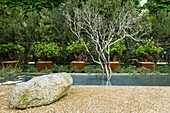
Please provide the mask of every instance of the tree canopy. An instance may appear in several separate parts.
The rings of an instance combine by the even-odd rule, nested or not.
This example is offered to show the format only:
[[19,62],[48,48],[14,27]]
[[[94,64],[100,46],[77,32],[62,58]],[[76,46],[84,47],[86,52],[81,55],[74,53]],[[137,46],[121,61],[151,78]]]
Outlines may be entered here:
[[146,4],[145,3],[144,8],[146,8],[151,12],[149,13],[154,14],[161,10],[166,10],[168,13],[170,10],[170,0],[148,0]]
[[54,7],[58,7],[63,1],[64,0],[0,0],[0,2],[2,5],[6,5],[10,8],[11,8],[15,7],[20,8],[26,13],[33,11],[37,11],[37,12],[41,11],[41,9],[45,8],[52,9],[54,4]]

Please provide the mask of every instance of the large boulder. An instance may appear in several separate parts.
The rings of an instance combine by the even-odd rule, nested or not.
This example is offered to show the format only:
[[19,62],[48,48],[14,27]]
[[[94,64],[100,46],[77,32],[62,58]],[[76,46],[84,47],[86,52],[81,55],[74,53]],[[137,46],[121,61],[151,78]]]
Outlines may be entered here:
[[32,107],[36,106],[45,105],[52,103],[67,94],[67,92],[70,88],[73,82],[73,80],[71,76],[69,74],[65,73],[55,73],[57,74],[43,75],[45,76],[35,77],[30,80],[15,87],[11,93],[9,97],[10,104],[17,108],[23,109],[25,108]]

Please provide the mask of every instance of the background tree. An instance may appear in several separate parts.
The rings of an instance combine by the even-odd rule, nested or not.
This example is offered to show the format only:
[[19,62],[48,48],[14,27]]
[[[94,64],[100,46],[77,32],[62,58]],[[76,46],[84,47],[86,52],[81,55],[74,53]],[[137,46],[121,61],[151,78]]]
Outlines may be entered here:
[[147,0],[147,2],[144,6],[144,8],[149,10],[150,12],[150,14],[155,14],[159,11],[162,10],[166,10],[168,13],[170,10],[170,0]]
[[34,41],[40,40],[39,39],[39,35],[37,31],[36,30],[38,26],[39,20],[39,14],[35,12],[31,12],[26,14],[28,15],[23,14],[23,12],[21,9],[17,8],[10,8],[6,6],[0,8],[3,8],[0,10],[4,12],[0,13],[4,16],[0,18],[0,37],[0,43],[14,43],[22,45],[25,49],[24,53],[22,55],[23,63],[27,63],[29,60],[28,58],[30,51],[31,53],[30,49],[32,46]]
[[10,8],[15,8],[13,7],[17,8],[15,7],[22,9],[24,11],[24,15],[25,14],[29,12],[35,12],[33,11],[39,12],[43,9],[46,8],[52,10],[53,7],[52,6],[53,4],[56,8],[57,7],[64,1],[62,0],[4,0],[2,3],[2,5],[6,5]]
[[57,6],[53,4],[50,4],[51,9],[42,7],[40,11],[35,10],[29,11],[23,11],[24,9],[19,7],[19,6],[14,7],[14,6],[9,7],[9,6],[6,1],[1,1],[0,8],[0,38],[0,43],[16,43],[21,45],[25,47],[25,51],[22,55],[24,60],[24,63],[26,63],[30,60],[29,58],[33,51],[30,49],[35,41],[45,42],[44,41],[51,43],[49,42],[54,42],[58,43],[60,47],[62,47],[61,51],[62,51],[61,55],[65,57],[58,57],[57,63],[63,63],[65,64],[70,61],[66,60],[68,56],[66,52],[66,48],[68,44],[74,37],[66,25],[66,18],[64,14],[64,10],[70,7],[63,6],[63,4],[59,7],[55,7]]
[[170,61],[170,11],[169,13],[165,10],[161,10],[157,12],[151,19],[152,27],[152,31],[151,35],[156,42],[158,44],[164,48],[164,53],[162,53],[162,57],[161,55],[163,61],[168,62]]
[[164,52],[161,57],[162,57],[164,61],[169,62],[170,58],[170,53],[169,49],[170,43],[169,36],[170,38],[170,29],[169,31],[170,23],[170,0],[148,0],[146,4],[142,7],[145,9],[148,9],[150,14],[151,15],[147,17],[149,18],[151,23],[152,23],[152,31],[151,35],[156,42],[158,44],[164,48]]

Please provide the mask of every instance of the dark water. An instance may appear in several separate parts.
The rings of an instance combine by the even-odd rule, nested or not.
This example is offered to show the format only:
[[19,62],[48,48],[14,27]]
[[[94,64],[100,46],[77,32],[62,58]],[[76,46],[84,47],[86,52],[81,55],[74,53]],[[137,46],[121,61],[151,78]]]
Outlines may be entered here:
[[[108,82],[104,80],[102,80],[102,76],[100,75],[77,75],[71,74],[71,75],[73,79],[73,85],[104,85],[121,86],[170,86],[170,75],[113,75],[110,81],[111,82]],[[25,82],[29,80],[34,77],[38,76],[42,76],[42,74],[20,74],[18,75],[12,76],[5,79],[0,80],[0,85],[15,85],[19,83]]]

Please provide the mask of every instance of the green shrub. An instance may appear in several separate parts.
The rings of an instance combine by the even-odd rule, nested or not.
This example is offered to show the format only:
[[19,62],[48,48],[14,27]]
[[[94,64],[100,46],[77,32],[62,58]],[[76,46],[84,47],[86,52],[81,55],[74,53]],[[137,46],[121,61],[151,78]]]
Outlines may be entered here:
[[90,67],[91,66],[87,66],[84,68],[85,72],[86,73],[90,74],[94,72],[94,68]]
[[120,72],[125,73],[134,73],[136,69],[136,67],[134,66],[128,65],[128,66],[123,68],[122,66],[121,69],[122,71]]
[[157,70],[161,73],[168,73],[170,76],[170,66],[169,65],[166,65],[162,66],[157,66]]
[[67,46],[66,50],[70,53],[79,52],[85,52],[86,50],[85,46],[84,45],[81,41],[75,41],[77,42],[72,42],[72,44],[68,46]]
[[55,56],[58,56],[59,55],[60,47],[55,43],[47,43],[43,42],[45,43],[35,42],[33,47],[34,53],[35,56],[39,57],[43,55],[47,57],[47,58],[51,58]]
[[139,67],[141,68],[137,68],[137,72],[141,74],[139,75],[146,75],[147,73],[151,73],[153,71],[144,67]]
[[1,44],[0,47],[0,53],[4,53],[10,51],[16,50],[17,53],[19,53],[19,51],[23,51],[24,53],[25,48],[22,46],[18,44],[8,43],[10,44]]
[[74,66],[74,67],[70,69],[70,73],[82,73],[80,72],[84,71],[84,69],[80,70],[76,67],[78,66]]
[[114,73],[121,73],[121,67],[119,65],[115,70],[111,71]]
[[37,73],[38,71],[35,66],[36,65],[22,65],[21,68],[23,72],[30,73]]
[[98,67],[99,68],[94,69],[93,73],[102,73],[102,69]]
[[102,73],[102,70],[100,66],[98,65],[87,65],[87,67],[86,65],[84,69],[85,73],[91,74],[92,73]]
[[151,54],[155,53],[159,54],[163,49],[163,48],[158,46],[157,44],[156,46],[154,41],[149,41],[148,43],[143,46],[144,45],[140,45],[138,42],[136,46],[138,47],[137,48],[135,51],[135,54],[138,55],[142,53],[146,53],[144,52]]
[[54,64],[54,68],[51,69],[53,73],[65,72],[69,72],[69,66],[67,65],[58,65]]
[[20,51],[24,52],[25,48],[22,46],[18,44],[8,43],[10,44],[1,44],[0,47],[0,55],[2,53],[3,54],[7,54],[9,59],[14,60],[18,60],[20,58],[18,54],[20,53]]
[[[73,41],[71,45],[67,46],[66,50],[70,53],[74,53],[73,54],[77,61],[81,61],[83,53],[86,52],[86,49],[83,43],[84,42],[78,41],[74,42]],[[89,45],[87,42],[87,47]]]
[[32,67],[31,65],[31,67],[25,70],[24,72],[33,73],[38,73],[37,69],[35,68],[37,67]]
[[9,66],[10,67],[2,67],[0,70],[0,79],[2,79],[15,74],[23,72],[22,71],[22,69],[18,68],[13,68]]
[[41,73],[45,73],[48,74],[52,73],[52,70],[47,68],[46,66],[45,70],[42,70]]
[[[111,56],[117,53],[118,54],[122,54],[123,51],[126,50],[126,46],[125,46],[123,41],[118,41],[117,43],[113,44],[110,48],[110,52]],[[116,60],[117,60],[117,59],[116,58]]]
[[[137,73],[142,74],[140,75],[145,75],[147,73],[152,73],[154,75],[160,75],[160,73],[166,73],[170,74],[170,67],[169,65],[161,66],[157,66],[157,70],[151,70],[144,67],[139,68],[135,68],[137,67],[135,66],[130,65],[128,66],[123,65],[118,67],[112,72],[115,73],[127,73],[135,75],[137,75]],[[47,69],[43,71],[40,72],[43,73],[56,73],[65,72],[70,73],[68,72],[75,73],[80,73],[84,72],[89,74],[94,73],[102,73],[102,70],[100,66],[98,65],[86,65],[84,69],[80,70],[75,66],[71,70],[69,65],[58,65],[54,64],[54,68],[51,69]],[[25,65],[23,66],[22,67],[22,71],[25,72],[31,73],[34,72],[32,73],[38,72],[35,66]]]

